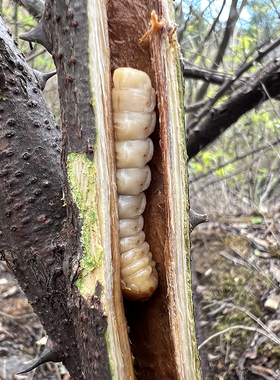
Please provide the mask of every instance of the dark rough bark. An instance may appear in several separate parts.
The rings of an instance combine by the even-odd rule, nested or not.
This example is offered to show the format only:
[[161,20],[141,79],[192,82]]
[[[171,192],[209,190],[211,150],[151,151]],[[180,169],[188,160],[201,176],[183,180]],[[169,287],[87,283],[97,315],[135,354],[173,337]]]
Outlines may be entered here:
[[[50,39],[52,48],[51,53],[56,64],[60,97],[63,143],[62,165],[66,176],[67,173],[67,158],[70,152],[84,152],[89,160],[93,159],[95,140],[96,134],[88,65],[88,35],[87,2],[83,0],[73,2],[61,1],[47,1],[44,19],[46,27],[46,32]],[[107,323],[100,300],[101,290],[98,286],[92,299],[86,300],[82,298],[77,288],[73,283],[78,268],[77,263],[83,252],[81,240],[81,228],[80,215],[76,205],[72,200],[72,194],[66,180],[64,190],[68,213],[67,222],[67,243],[64,262],[64,272],[66,276],[69,295],[68,302],[68,307],[73,306],[73,318],[77,334],[76,334],[83,371],[83,378],[88,380],[93,379],[102,379],[111,378],[105,335]]]
[[[69,314],[65,291],[66,281],[63,271],[63,265],[65,238],[65,222],[66,212],[62,199],[62,172],[60,164],[61,144],[61,132],[55,122],[54,117],[45,102],[39,83],[38,76],[27,66],[21,53],[16,47],[1,19],[0,30],[0,59],[1,77],[0,90],[1,96],[0,105],[1,127],[0,144],[1,148],[0,161],[1,168],[0,173],[1,178],[0,203],[3,207],[0,218],[0,250],[2,259],[5,259],[13,271],[48,333],[50,339],[57,343],[61,350],[57,349],[57,361],[63,360],[75,378],[79,380],[79,359],[75,349],[76,341],[73,322]],[[64,352],[64,357],[59,354]]]
[[272,98],[279,96],[280,90],[280,64],[279,60],[275,60],[263,69],[250,81],[239,87],[220,107],[214,108],[202,122],[195,126],[195,128],[188,131],[188,140],[187,144],[188,148],[188,154],[189,158],[194,157],[199,151],[203,149],[217,138],[222,133],[242,116],[242,115],[256,107],[268,99],[268,96]]

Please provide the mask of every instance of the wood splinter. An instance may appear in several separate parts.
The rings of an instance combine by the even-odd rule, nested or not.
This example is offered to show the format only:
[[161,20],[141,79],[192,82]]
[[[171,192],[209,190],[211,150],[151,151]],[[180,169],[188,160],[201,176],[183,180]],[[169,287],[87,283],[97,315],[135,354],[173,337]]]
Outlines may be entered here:
[[163,19],[160,21],[158,21],[158,17],[154,9],[151,14],[151,22],[150,20],[151,27],[139,40],[139,42],[143,42],[145,40],[151,35],[155,32],[159,32],[161,30],[166,26],[167,26],[168,31],[173,30],[172,34],[174,33],[175,29],[170,26],[165,19]]

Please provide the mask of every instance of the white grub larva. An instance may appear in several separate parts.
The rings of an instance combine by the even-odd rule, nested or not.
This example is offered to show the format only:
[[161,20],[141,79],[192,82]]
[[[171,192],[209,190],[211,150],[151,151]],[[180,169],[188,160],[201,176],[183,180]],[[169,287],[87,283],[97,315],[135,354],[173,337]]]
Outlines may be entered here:
[[148,75],[141,71],[130,68],[118,68],[114,73],[113,77],[114,87],[112,91],[112,97],[115,135],[116,167],[116,178],[118,194],[118,207],[120,230],[121,276],[124,296],[132,300],[146,300],[152,295],[158,284],[158,277],[149,244],[145,240],[145,235],[143,231],[144,220],[142,216],[146,205],[146,198],[144,191],[149,187],[151,180],[151,171],[147,164],[152,158],[154,149],[152,140],[148,137],[154,130],[156,122],[156,115],[154,110],[156,103],[156,95]]

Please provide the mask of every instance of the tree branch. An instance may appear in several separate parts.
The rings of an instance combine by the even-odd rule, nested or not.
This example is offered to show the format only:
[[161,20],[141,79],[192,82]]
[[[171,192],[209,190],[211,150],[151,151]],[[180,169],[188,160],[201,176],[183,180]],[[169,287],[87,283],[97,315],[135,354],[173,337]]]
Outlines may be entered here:
[[[237,5],[238,1],[236,0],[232,0],[231,6],[228,19],[227,22],[225,31],[219,48],[215,59],[212,65],[211,70],[217,70],[217,69],[222,61],[227,47],[234,30],[234,28],[241,12],[247,1],[248,0],[243,0],[241,5],[240,5],[239,9],[237,9]],[[196,100],[199,100],[203,98],[206,93],[208,87],[208,83],[205,83],[207,84],[202,85],[198,94]]]
[[221,14],[223,10],[226,3],[226,0],[224,0],[220,10],[217,16],[213,22],[211,27],[203,41],[200,45],[197,51],[193,55],[190,59],[190,62],[193,62],[195,58],[196,57],[201,54],[207,41],[208,41],[216,26],[219,20]]
[[204,70],[195,69],[188,67],[184,67],[183,72],[183,77],[185,78],[196,79],[200,79],[208,83],[218,84],[222,85],[227,78],[228,80],[228,77],[208,71]]
[[[219,107],[210,112],[208,107],[207,111],[208,115],[202,122],[189,130],[188,139],[188,152],[189,158],[193,157],[201,150],[214,140],[245,113],[264,102],[268,98],[262,87],[264,85],[270,97],[275,99],[280,93],[280,60],[274,60],[258,72],[258,74],[253,77],[251,81],[249,80],[244,84],[235,92]],[[224,82],[226,86],[228,81]],[[203,110],[206,110],[206,105]],[[278,38],[278,44],[280,41]]]
[[241,77],[241,75],[245,72],[257,62],[259,62],[271,51],[277,47],[280,43],[280,36],[275,41],[271,42],[266,48],[260,51],[257,56],[248,62],[242,65],[236,72],[236,73],[226,80],[222,85],[214,97],[209,100],[194,119],[188,127],[189,131],[195,128],[197,130],[200,128],[198,124],[202,118],[208,114],[211,108],[218,100],[221,96],[225,94],[237,79]]

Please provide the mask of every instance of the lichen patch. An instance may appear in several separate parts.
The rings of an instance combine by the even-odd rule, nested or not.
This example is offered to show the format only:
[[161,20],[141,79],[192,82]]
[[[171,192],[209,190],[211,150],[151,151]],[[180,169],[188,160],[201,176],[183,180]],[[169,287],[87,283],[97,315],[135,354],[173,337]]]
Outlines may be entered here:
[[85,155],[81,153],[71,153],[68,157],[68,171],[69,181],[72,193],[73,199],[75,201],[80,212],[80,217],[82,221],[81,240],[83,244],[83,256],[80,260],[80,267],[82,271],[81,275],[76,284],[83,295],[93,294],[95,287],[97,281],[103,284],[103,248],[101,242],[101,237],[97,214],[96,197],[96,171],[94,162],[87,159]]

